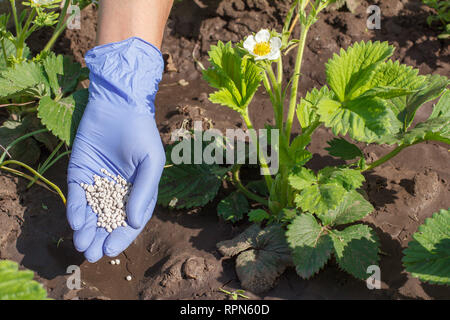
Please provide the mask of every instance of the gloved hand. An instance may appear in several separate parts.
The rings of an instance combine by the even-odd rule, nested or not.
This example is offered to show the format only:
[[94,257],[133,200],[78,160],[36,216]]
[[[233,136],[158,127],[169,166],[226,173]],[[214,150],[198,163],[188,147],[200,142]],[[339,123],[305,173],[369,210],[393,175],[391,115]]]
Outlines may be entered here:
[[[154,118],[154,100],[163,71],[163,59],[159,49],[139,38],[130,38],[123,41],[96,47],[86,53],[85,60],[90,72],[89,102],[82,117],[74,142],[68,169],[68,192],[67,215],[68,221],[74,232],[73,240],[76,249],[84,254],[88,261],[93,262],[97,261],[105,254],[112,257],[116,256],[128,247],[143,229],[151,217],[156,203],[158,186],[165,161],[165,154]],[[85,191],[81,188],[80,183],[93,184],[93,175],[105,176],[99,170],[103,168],[115,175],[119,174],[133,184],[126,209],[128,227],[120,227],[109,233],[103,228],[97,228],[97,216],[86,202]]]

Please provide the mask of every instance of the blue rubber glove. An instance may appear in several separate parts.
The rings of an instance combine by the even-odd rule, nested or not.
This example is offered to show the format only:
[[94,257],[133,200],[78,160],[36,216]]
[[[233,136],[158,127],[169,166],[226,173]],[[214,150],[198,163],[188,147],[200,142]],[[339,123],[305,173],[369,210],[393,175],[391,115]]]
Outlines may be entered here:
[[[139,38],[130,38],[123,41],[96,47],[86,53],[85,60],[90,72],[89,102],[82,117],[74,142],[68,169],[68,190],[67,219],[74,232],[73,240],[76,249],[84,254],[87,260],[91,262],[98,261],[105,254],[112,257],[118,255],[132,243],[152,216],[157,198],[158,185],[165,162],[165,154],[154,117],[154,100],[163,71],[163,59],[159,49]],[[84,190],[80,187],[80,183],[93,184],[93,175],[106,176],[99,171],[103,168],[115,175],[119,174],[133,184],[126,209],[128,227],[120,227],[109,233],[103,228],[97,228],[97,216],[87,204]]]

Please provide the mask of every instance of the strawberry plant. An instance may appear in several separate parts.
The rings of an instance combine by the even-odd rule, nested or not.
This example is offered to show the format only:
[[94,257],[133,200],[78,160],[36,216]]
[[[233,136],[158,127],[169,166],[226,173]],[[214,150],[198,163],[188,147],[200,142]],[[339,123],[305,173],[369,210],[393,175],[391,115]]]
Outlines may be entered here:
[[441,39],[446,39],[450,38],[450,0],[423,0],[423,3],[428,6],[434,10],[436,14],[428,16],[427,21],[428,25],[432,25],[434,22],[438,22],[443,30],[443,32],[437,37]]
[[[65,203],[65,198],[57,186],[42,177],[43,173],[57,161],[71,151],[63,150],[64,146],[70,146],[88,98],[88,89],[79,88],[79,83],[88,77],[87,69],[67,57],[53,53],[51,49],[55,42],[67,25],[67,10],[72,1],[65,1],[60,14],[57,10],[61,1],[53,1],[31,0],[23,3],[25,9],[18,13],[15,0],[10,0],[11,14],[0,14],[0,108],[6,108],[9,117],[0,128],[0,145],[1,149],[0,168],[30,180],[29,186],[36,182],[50,187],[59,194]],[[25,42],[33,32],[45,27],[54,27],[54,31],[48,42],[40,52],[33,56]],[[41,145],[48,149],[50,156],[35,170],[30,166],[39,160],[41,152]],[[21,167],[31,172],[31,176],[18,170],[10,165]],[[7,28],[11,18],[15,24],[12,32]],[[89,3],[76,1],[82,7]]]
[[[255,282],[268,284],[254,290],[265,290],[290,262],[294,264],[297,272],[302,278],[309,278],[318,272],[333,254],[340,268],[360,279],[367,279],[367,267],[378,263],[379,242],[373,228],[358,222],[374,210],[361,187],[365,179],[364,173],[381,165],[409,146],[426,141],[438,141],[450,144],[450,94],[448,90],[449,81],[446,77],[437,75],[419,75],[417,70],[390,59],[395,49],[386,42],[359,42],[335,54],[326,65],[326,86],[315,88],[299,99],[298,95],[303,55],[309,29],[319,19],[319,13],[334,1],[316,0],[297,0],[292,2],[282,32],[264,29],[236,44],[219,42],[209,50],[210,67],[203,71],[204,78],[215,91],[208,96],[211,102],[230,108],[239,113],[250,132],[252,142],[256,142],[258,158],[264,180],[243,184],[240,178],[241,163],[230,166],[183,164],[186,170],[174,165],[165,170],[161,183],[163,204],[180,203],[184,207],[191,195],[198,193],[197,186],[207,187],[200,182],[187,183],[176,192],[170,187],[181,173],[184,181],[190,181],[186,176],[195,175],[209,183],[208,191],[189,206],[203,205],[213,199],[222,181],[228,179],[236,185],[239,196],[233,194],[221,201],[218,207],[219,215],[233,222],[243,218],[247,211],[250,220],[262,228],[259,232],[284,229],[286,241],[277,240],[273,254],[253,255],[229,244],[223,250],[246,256],[236,259],[240,277],[253,277]],[[279,171],[270,172],[266,155],[262,152],[255,134],[248,107],[261,84],[267,93],[273,107],[275,125],[265,127],[279,132],[279,140],[270,142],[279,158]],[[313,155],[307,150],[314,133],[321,126],[329,128],[337,137],[329,141],[326,149],[330,155],[345,160],[347,164],[335,167],[329,166],[315,172],[307,167]],[[354,142],[397,145],[393,150],[375,161],[368,163],[363,153]],[[297,50],[295,66],[289,81],[284,81],[283,55],[290,50]],[[427,102],[440,98],[428,119],[412,126],[417,110]],[[277,253],[284,244],[291,253],[292,261],[280,260]],[[300,122],[301,134],[291,137],[294,120]],[[245,197],[260,204],[259,208],[251,211]],[[300,23],[301,32],[299,37],[293,37],[295,23]],[[252,243],[245,235],[234,243]],[[242,283],[252,283],[251,279],[241,279]],[[264,272],[268,274],[266,281],[261,280]],[[241,271],[247,267],[249,272]]]

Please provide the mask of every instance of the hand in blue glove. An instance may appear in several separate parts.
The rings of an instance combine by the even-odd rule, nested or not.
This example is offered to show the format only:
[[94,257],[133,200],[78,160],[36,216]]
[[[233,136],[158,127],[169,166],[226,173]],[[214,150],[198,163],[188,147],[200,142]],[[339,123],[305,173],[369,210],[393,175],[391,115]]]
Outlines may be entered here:
[[[163,60],[160,51],[152,45],[139,38],[130,38],[123,41],[96,47],[86,54],[85,60],[90,72],[89,102],[82,117],[74,142],[68,169],[68,193],[67,216],[71,228],[75,231],[73,237],[75,248],[84,254],[88,261],[93,262],[97,261],[105,254],[112,257],[116,256],[128,247],[143,229],[151,217],[156,203],[158,186],[165,161],[164,151],[154,118],[154,100],[163,71]],[[109,233],[103,228],[97,228],[97,217],[86,201],[85,192],[79,184],[93,184],[93,175],[105,176],[101,172],[102,167],[114,175],[118,174],[133,184],[126,209],[128,227],[120,227]]]

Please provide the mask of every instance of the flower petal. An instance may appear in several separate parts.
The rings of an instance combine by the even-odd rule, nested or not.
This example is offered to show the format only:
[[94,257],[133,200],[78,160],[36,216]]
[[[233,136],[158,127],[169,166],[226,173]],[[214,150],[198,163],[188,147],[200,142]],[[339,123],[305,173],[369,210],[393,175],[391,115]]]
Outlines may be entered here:
[[264,56],[264,59],[271,60],[277,60],[280,56],[280,50],[278,49],[276,50],[272,50],[268,55]]
[[268,42],[270,39],[270,32],[266,29],[262,29],[255,35],[255,39],[257,43],[264,42]]
[[270,39],[270,45],[272,50],[276,49],[279,50],[281,48],[282,44],[282,43],[281,39],[277,37],[274,37]]
[[255,61],[262,60],[266,59],[267,55],[265,56],[261,56],[255,55]]
[[251,53],[253,53],[254,48],[256,44],[256,42],[253,35],[251,35],[247,37],[243,44],[243,47],[248,51]]

